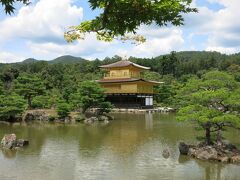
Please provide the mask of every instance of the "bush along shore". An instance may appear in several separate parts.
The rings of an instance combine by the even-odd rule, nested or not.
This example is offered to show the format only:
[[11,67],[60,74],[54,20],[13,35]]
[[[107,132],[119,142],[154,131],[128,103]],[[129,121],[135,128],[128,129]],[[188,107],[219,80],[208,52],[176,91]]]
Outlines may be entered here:
[[[111,103],[104,100],[106,96],[104,90],[97,82],[91,81],[87,81],[83,82],[79,85],[78,90],[67,102],[60,98],[61,96],[56,96],[51,100],[43,98],[42,101],[38,101],[36,102],[33,100],[45,93],[46,90],[43,83],[39,78],[24,74],[26,75],[19,77],[15,84],[13,92],[7,92],[6,88],[2,88],[3,90],[0,94],[0,121],[14,122],[19,121],[29,122],[35,120],[45,121],[64,122],[68,122],[79,121],[87,119],[93,117],[87,121],[83,121],[89,124],[91,122],[104,121],[106,124],[111,118],[107,114],[111,111],[112,107]],[[98,110],[91,116],[87,116],[89,111],[92,107],[96,107]],[[46,102],[49,104],[42,111],[35,106],[40,106],[44,104]],[[0,84],[0,91],[1,91],[1,82]],[[1,95],[3,93],[6,95]]]
[[105,113],[99,115],[99,114],[87,112],[84,114],[77,112],[69,112],[67,116],[63,117],[59,116],[57,111],[53,109],[41,109],[37,110],[27,110],[23,116],[22,121],[25,122],[30,123],[36,121],[46,122],[65,123],[69,123],[82,122],[86,124],[92,124],[98,122],[103,122],[104,124],[108,124],[110,120],[112,120],[115,118]]

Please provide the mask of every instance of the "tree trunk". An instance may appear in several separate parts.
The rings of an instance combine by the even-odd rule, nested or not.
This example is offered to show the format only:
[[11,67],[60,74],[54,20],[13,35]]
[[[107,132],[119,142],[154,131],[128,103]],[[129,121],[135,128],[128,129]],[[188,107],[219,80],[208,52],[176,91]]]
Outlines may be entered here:
[[205,137],[206,139],[206,143],[207,145],[211,145],[211,136],[210,125],[207,124],[205,127],[205,131],[206,133]]
[[223,144],[222,141],[222,133],[220,128],[217,132],[217,145],[221,146]]
[[32,109],[32,99],[30,95],[28,98],[28,105],[29,109]]
[[10,91],[12,86],[12,82],[10,81],[6,81],[4,85],[4,89],[8,92]]

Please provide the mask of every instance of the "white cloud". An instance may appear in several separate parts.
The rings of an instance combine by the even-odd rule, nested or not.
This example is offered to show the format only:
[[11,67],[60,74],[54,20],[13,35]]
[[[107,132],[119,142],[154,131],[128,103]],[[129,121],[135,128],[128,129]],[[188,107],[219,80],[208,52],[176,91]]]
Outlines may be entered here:
[[[84,41],[79,41],[72,44],[67,44],[63,37],[63,33],[68,26],[79,24],[83,18],[83,8],[74,5],[74,0],[40,0],[29,6],[22,7],[16,14],[16,16],[6,16],[0,23],[0,62],[10,62],[22,60],[22,56],[29,57],[33,57],[39,59],[51,59],[59,56],[68,54],[93,59],[116,55],[125,56],[152,57],[167,53],[171,51],[188,50],[202,50],[217,51],[229,54],[240,51],[240,38],[239,34],[240,30],[240,13],[239,9],[240,5],[240,0],[206,0],[211,3],[217,3],[224,7],[219,10],[213,10],[206,6],[198,7],[200,13],[193,13],[186,15],[185,25],[181,27],[158,27],[154,25],[141,27],[138,33],[143,35],[147,38],[147,42],[136,46],[129,43],[122,43],[116,41],[109,43],[97,41],[94,34],[90,34]],[[18,56],[7,52],[14,52],[14,49],[18,49]],[[192,6],[196,6],[200,0],[195,0]],[[7,50],[5,52],[1,49]]]
[[29,42],[28,46],[33,53],[38,56],[43,56],[52,58],[63,55],[69,54],[71,55],[84,57],[89,59],[102,58],[109,56],[119,55],[123,57],[125,56],[148,57],[152,57],[157,56],[161,54],[168,53],[173,50],[180,50],[183,44],[184,44],[184,40],[182,36],[182,32],[180,29],[172,27],[168,28],[158,28],[150,26],[152,27],[143,27],[139,30],[139,34],[141,34],[147,37],[147,41],[145,43],[138,45],[129,45],[129,43],[124,43],[116,41],[110,42],[112,43],[107,42],[97,41],[94,34],[87,35],[85,40],[76,42],[78,43],[68,44],[44,43],[37,43]]
[[[59,56],[68,54],[78,56],[94,58],[98,56],[103,56],[102,54],[110,49],[109,47],[117,43],[116,42],[108,43],[96,40],[96,38],[93,34],[87,35],[85,40],[68,44],[63,37],[64,31],[70,26],[79,24],[83,17],[83,8],[74,5],[74,0],[40,0],[30,6],[24,6],[17,12],[16,16],[10,17],[9,16],[0,22],[0,48],[8,49],[11,42],[17,41],[24,45],[23,51],[24,49],[23,55],[40,59],[51,59]],[[2,57],[8,61],[15,61],[20,59],[18,57],[8,55],[8,59],[6,55]],[[7,48],[3,47],[8,44]],[[19,43],[18,44],[14,46],[19,46]],[[19,47],[12,47],[17,48]]]
[[64,42],[63,35],[64,29],[72,25],[75,25],[79,23],[83,16],[83,9],[73,5],[71,0],[40,0],[34,5],[25,6],[20,9],[16,16],[7,18],[0,23],[0,43],[12,39],[19,38],[37,42]]
[[83,16],[83,9],[73,5],[71,0],[41,0],[32,6],[22,7],[16,17],[9,17],[0,23],[1,28],[0,32],[3,36],[0,37],[0,42],[1,42],[11,39],[22,39],[29,51],[29,56],[41,59],[50,59],[62,55],[68,54],[78,56],[95,58],[97,57],[112,56],[117,54],[122,56],[129,55],[127,56],[150,57],[157,56],[161,54],[168,53],[173,50],[179,50],[184,42],[181,29],[172,27],[159,27],[153,26],[147,27],[145,26],[140,28],[139,33],[147,37],[147,42],[138,46],[116,42],[108,43],[97,41],[93,34],[87,36],[86,40],[71,44],[67,44],[64,42],[63,35],[65,28],[71,25],[78,24],[81,20]]
[[0,52],[0,63],[6,63],[19,62],[25,59],[27,59],[18,55],[13,54],[8,52]]
[[191,37],[200,35],[204,35],[209,36],[205,43],[205,50],[213,50],[228,54],[235,53],[240,50],[240,36],[239,38],[240,26],[240,13],[239,9],[240,5],[240,0],[207,0],[211,3],[218,3],[224,7],[217,11],[215,10],[211,10],[207,7],[198,7],[199,13],[192,15],[186,15],[186,28],[192,28],[193,33],[191,33]]
[[30,49],[34,54],[38,56],[42,56],[54,58],[59,56],[68,54],[78,56],[86,57],[91,57],[95,55],[96,54],[105,52],[110,46],[114,46],[115,42],[109,43],[101,41],[96,40],[96,38],[94,34],[90,34],[88,35],[87,35],[85,40],[78,41],[77,43],[62,44],[52,43],[53,42],[45,43],[40,43],[42,44],[30,42],[29,41],[28,45]]
[[144,43],[137,46],[127,49],[121,49],[117,51],[117,55],[118,54],[122,56],[127,56],[146,57],[152,57],[157,56],[161,54],[169,53],[171,51],[176,50],[180,50],[184,43],[182,32],[183,31],[178,28],[174,27],[160,27],[162,28],[152,26],[148,27],[145,26],[140,28],[139,33],[139,34],[143,35],[147,37],[147,41]]
[[233,54],[239,52],[239,49],[238,48],[234,48],[220,47],[207,47],[206,50],[209,51],[216,51],[226,54]]

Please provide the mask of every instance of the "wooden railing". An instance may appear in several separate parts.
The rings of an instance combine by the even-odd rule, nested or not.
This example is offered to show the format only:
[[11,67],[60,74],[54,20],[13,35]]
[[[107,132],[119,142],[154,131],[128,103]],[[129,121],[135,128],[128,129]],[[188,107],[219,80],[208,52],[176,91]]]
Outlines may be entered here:
[[106,73],[108,74],[104,74],[104,79],[110,79],[125,78],[143,78],[143,75],[135,75],[131,73],[121,74],[120,75],[118,74],[112,75],[114,74],[110,74]]
[[127,93],[142,94],[152,94],[154,93],[152,89],[136,89],[138,90],[134,89],[116,89],[106,88],[106,91],[105,92],[109,94],[116,94]]

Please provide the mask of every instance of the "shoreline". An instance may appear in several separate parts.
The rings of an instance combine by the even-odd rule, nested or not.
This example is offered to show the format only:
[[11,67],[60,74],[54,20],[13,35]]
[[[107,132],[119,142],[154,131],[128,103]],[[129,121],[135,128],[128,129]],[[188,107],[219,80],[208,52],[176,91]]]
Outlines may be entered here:
[[210,162],[216,162],[232,164],[240,164],[240,151],[235,145],[228,143],[228,144],[223,143],[222,145],[212,144],[213,145],[208,145],[204,143],[201,143],[197,145],[185,144],[184,142],[180,142],[178,147],[180,152],[180,155],[183,155],[191,157],[197,159]]
[[[168,107],[155,107],[157,108],[148,109],[132,108],[113,108],[110,113],[165,113],[176,112],[176,110],[172,108]],[[89,111],[92,112],[94,112],[98,109],[94,108],[93,108]]]
[[[27,110],[26,113],[25,111],[20,121],[19,119],[13,122],[6,121],[2,120],[1,119],[0,124],[7,124],[16,123],[37,121],[41,121],[52,122],[51,118],[54,118],[53,122],[78,122],[81,115],[79,112],[75,112],[75,111],[70,113],[69,117],[64,119],[64,120],[59,119],[57,113],[55,109],[36,109],[34,110]],[[176,110],[172,108],[168,107],[158,107],[156,108],[149,109],[145,109],[135,108],[136,109],[130,108],[113,108],[110,113],[114,114],[115,113],[124,113],[129,114],[127,113],[136,114],[141,114],[150,113],[148,114],[157,113],[172,113],[176,112]],[[89,113],[93,113],[97,111],[97,108],[93,108],[89,110]]]

